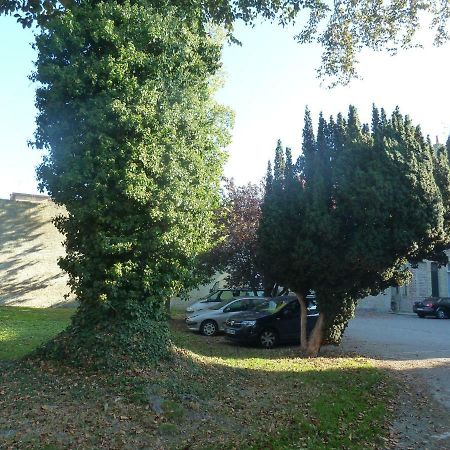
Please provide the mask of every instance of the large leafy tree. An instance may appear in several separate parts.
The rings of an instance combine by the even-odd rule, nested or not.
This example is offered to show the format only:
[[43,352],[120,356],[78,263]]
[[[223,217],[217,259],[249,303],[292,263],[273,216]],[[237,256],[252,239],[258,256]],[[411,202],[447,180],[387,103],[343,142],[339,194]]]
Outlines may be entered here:
[[[443,250],[450,246],[448,219],[449,198],[448,193],[449,168],[447,159],[442,157],[443,149],[436,155],[429,141],[424,139],[419,129],[396,109],[389,120],[384,113],[374,108],[371,128],[360,124],[356,110],[351,106],[347,119],[339,115],[336,121],[320,117],[316,138],[307,112],[303,137],[303,154],[297,165],[298,186],[302,193],[295,201],[286,193],[281,193],[278,203],[284,204],[284,214],[293,214],[297,221],[297,230],[287,230],[282,221],[275,233],[291,236],[290,245],[282,244],[279,249],[284,255],[285,266],[292,268],[284,273],[283,283],[298,293],[300,303],[306,289],[315,289],[320,312],[320,317],[310,339],[303,347],[311,354],[316,354],[323,342],[338,343],[359,299],[371,293],[376,293],[390,286],[402,284],[410,278],[407,262],[416,262],[426,258],[445,263],[447,259]],[[279,268],[268,266],[266,270],[277,278]],[[263,208],[262,227],[270,220]],[[260,233],[264,244],[265,235]],[[297,291],[301,284],[303,292]]]
[[251,183],[240,186],[236,185],[232,178],[225,182],[222,192],[221,204],[216,213],[217,237],[217,245],[209,252],[205,256],[204,260],[205,264],[213,273],[219,271],[227,273],[226,282],[229,287],[248,286],[255,290],[260,289],[263,282],[257,265],[256,254],[257,243],[256,234],[261,213],[261,188],[257,185]]
[[[252,24],[260,17],[283,24],[303,21],[296,39],[303,44],[315,41],[323,47],[322,64],[318,72],[322,78],[331,77],[331,84],[348,82],[357,75],[356,69],[359,53],[364,47],[378,50],[385,49],[394,52],[400,48],[407,48],[416,45],[415,38],[417,30],[421,29],[427,18],[435,34],[435,44],[440,45],[448,40],[448,23],[450,15],[450,3],[446,0],[380,0],[376,2],[372,0],[342,0],[331,2],[324,0],[311,1],[289,0],[282,2],[275,0],[237,0],[233,2],[226,0],[211,1],[199,0],[188,1],[178,0],[169,2],[151,0],[150,4],[154,7],[176,6],[180,12],[180,17],[185,14],[194,14],[204,22],[212,22],[224,26],[232,39],[233,25],[237,19]],[[83,4],[84,0],[1,0],[0,5],[0,13],[13,13],[24,26],[30,26],[35,19],[42,24],[56,15],[61,14],[68,9],[72,10]]]
[[57,203],[65,206],[68,215],[55,220],[57,227],[65,236],[67,254],[59,263],[70,276],[70,285],[81,304],[70,327],[41,350],[48,356],[69,359],[74,363],[87,363],[95,366],[145,364],[166,353],[168,340],[164,300],[196,284],[197,254],[210,249],[213,231],[213,213],[219,202],[219,182],[225,155],[221,149],[227,142],[228,114],[211,98],[212,78],[219,66],[220,44],[194,15],[181,17],[177,7],[154,8],[150,2],[142,1],[81,2],[63,14],[49,17],[36,41],[39,54],[33,79],[39,84],[36,103],[39,111],[35,145],[48,150],[48,155],[37,171],[41,184]]

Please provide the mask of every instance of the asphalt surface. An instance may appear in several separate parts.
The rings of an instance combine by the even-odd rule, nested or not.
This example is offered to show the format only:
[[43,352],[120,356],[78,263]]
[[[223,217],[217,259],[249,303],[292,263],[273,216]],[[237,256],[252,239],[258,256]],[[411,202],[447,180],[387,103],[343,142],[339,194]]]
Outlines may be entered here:
[[404,450],[450,450],[450,320],[440,320],[432,318],[421,319],[414,315],[398,315],[386,313],[378,313],[359,312],[356,318],[351,321],[345,335],[341,348],[345,352],[353,352],[373,358],[378,366],[393,372],[398,376],[400,389],[398,393],[396,416],[393,421],[391,430],[394,444],[385,448]]
[[414,375],[419,377],[418,382],[424,383],[437,401],[450,410],[450,319],[442,320],[431,318],[419,319],[416,315],[388,314],[360,312],[350,323],[343,341],[344,348],[390,363],[396,370],[407,371]]

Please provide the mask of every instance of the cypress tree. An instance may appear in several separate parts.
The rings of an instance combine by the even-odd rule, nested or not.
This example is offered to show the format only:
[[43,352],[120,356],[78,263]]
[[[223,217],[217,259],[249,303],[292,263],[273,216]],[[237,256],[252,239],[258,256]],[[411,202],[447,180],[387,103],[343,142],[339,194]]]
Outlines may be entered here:
[[[372,113],[372,129],[360,124],[356,109],[350,106],[347,120],[339,115],[328,123],[320,116],[317,139],[311,140],[312,129],[309,116],[305,122],[303,150],[298,178],[302,180],[299,201],[285,195],[281,200],[292,207],[280,207],[287,216],[285,223],[296,227],[295,231],[285,228],[283,232],[291,237],[293,244],[289,249],[284,241],[286,270],[282,273],[284,285],[294,290],[310,288],[316,291],[320,316],[313,333],[306,346],[302,334],[302,346],[310,354],[316,354],[323,342],[338,343],[355,309],[357,301],[366,296],[406,282],[411,277],[406,264],[427,258],[446,263],[446,254],[442,251],[450,246],[448,214],[450,204],[449,187],[450,168],[441,148],[434,156],[430,143],[424,139],[418,127],[414,127],[409,117],[403,117],[397,107],[388,120],[383,110],[379,111],[374,107]],[[273,270],[274,279],[278,280],[278,273]]]

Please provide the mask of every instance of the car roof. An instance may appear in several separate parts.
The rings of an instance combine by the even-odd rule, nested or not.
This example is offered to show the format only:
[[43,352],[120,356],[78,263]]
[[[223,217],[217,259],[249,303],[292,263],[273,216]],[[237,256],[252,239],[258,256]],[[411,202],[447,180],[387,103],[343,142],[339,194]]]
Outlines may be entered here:
[[[219,288],[214,291],[214,292],[223,291],[254,291],[254,289],[249,287],[240,287],[236,288]],[[260,290],[259,288],[255,290],[258,291],[263,291],[265,290],[261,288]]]
[[241,296],[243,297],[238,297],[222,302],[222,303],[226,304],[230,304],[235,302],[237,301],[246,300],[261,301],[268,300],[271,298],[269,297],[264,297],[246,296]]

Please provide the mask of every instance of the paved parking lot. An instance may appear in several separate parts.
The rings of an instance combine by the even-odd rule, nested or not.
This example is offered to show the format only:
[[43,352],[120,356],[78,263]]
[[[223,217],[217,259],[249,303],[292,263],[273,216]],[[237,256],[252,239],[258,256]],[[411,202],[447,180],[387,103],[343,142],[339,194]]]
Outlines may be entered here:
[[398,408],[396,417],[392,425],[392,431],[398,439],[397,449],[432,450],[450,450],[450,320],[440,320],[432,318],[421,319],[414,315],[398,315],[386,313],[382,314],[365,312],[361,312],[350,322],[340,350],[354,352],[374,358],[379,366],[395,372],[402,381],[397,402]]
[[442,320],[431,318],[420,319],[415,315],[409,315],[383,314],[362,312],[350,322],[343,343],[345,349],[368,355],[377,359],[395,362],[396,370],[404,370],[418,376],[433,394],[435,399],[450,410],[450,320]]

